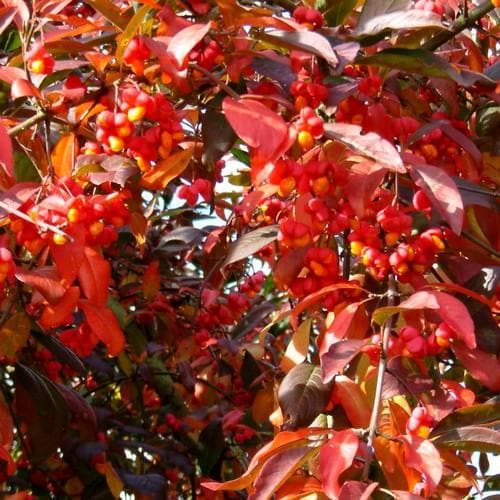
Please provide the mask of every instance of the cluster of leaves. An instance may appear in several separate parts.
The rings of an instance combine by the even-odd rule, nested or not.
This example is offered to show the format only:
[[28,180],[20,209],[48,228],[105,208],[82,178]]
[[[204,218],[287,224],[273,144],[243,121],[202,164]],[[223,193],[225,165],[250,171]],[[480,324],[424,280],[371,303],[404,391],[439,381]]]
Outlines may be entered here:
[[[401,0],[238,2],[234,0],[84,0],[2,0],[0,11],[0,221],[0,482],[4,498],[118,498],[124,491],[139,498],[397,498],[464,498],[472,492],[498,489],[499,477],[488,474],[490,453],[499,453],[500,332],[497,325],[499,244],[497,224],[499,174],[497,22],[496,1]],[[480,452],[479,466],[473,466],[472,452]]]

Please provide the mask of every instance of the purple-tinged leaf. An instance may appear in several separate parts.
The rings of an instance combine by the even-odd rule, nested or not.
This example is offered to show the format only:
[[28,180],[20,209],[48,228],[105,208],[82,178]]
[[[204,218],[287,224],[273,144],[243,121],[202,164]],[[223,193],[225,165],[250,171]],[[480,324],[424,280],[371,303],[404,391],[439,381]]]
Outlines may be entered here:
[[472,452],[500,453],[500,432],[496,430],[477,426],[468,426],[452,429],[441,434],[432,440],[434,443],[458,450],[462,450]]
[[325,136],[329,138],[338,140],[349,146],[355,152],[369,157],[377,161],[378,164],[382,165],[388,170],[400,173],[405,173],[406,169],[397,150],[390,142],[373,132],[362,134],[362,128],[356,125],[341,123],[329,123],[325,125]]
[[365,340],[348,339],[337,342],[330,346],[329,350],[321,357],[322,376],[324,384],[331,382],[336,375],[343,373],[345,368],[354,358],[360,351],[361,347],[366,344]]

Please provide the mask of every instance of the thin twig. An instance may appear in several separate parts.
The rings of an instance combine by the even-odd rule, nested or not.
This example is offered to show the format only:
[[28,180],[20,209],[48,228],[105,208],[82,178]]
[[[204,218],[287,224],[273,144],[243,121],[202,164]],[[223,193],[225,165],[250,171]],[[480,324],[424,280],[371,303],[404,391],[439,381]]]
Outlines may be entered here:
[[38,226],[42,229],[48,231],[64,236],[68,240],[72,242],[74,241],[74,238],[58,227],[48,223],[41,221],[35,221],[27,215],[20,211],[10,206],[4,202],[0,200],[0,208],[1,208],[25,221]]
[[496,250],[485,243],[483,241],[467,231],[462,231],[461,235],[465,238],[479,246],[486,251],[492,255],[500,259],[500,252],[496,251]]
[[[393,325],[394,315],[391,315],[386,321],[383,328],[381,341],[382,349],[378,370],[373,407],[369,425],[367,443],[368,449],[373,451],[373,444],[377,429],[382,401],[382,397],[384,377],[387,366],[387,354],[390,336]],[[387,304],[389,307],[395,305],[396,293],[396,285],[393,274],[389,274],[388,281]],[[362,476],[364,480],[368,479],[371,460],[366,460]]]
[[219,79],[209,71],[203,67],[195,63],[191,63],[190,66],[191,68],[196,70],[205,75],[215,83],[230,96],[237,100],[241,99],[240,98],[239,94]]
[[468,15],[462,15],[451,25],[449,30],[443,31],[438,34],[423,44],[421,48],[428,50],[433,51],[453,38],[458,34],[468,28],[474,25],[474,23],[484,16],[489,12],[495,8],[494,3],[490,0],[486,0],[475,8],[466,13]]
[[42,121],[46,118],[46,112],[39,110],[36,114],[24,121],[13,127],[8,130],[8,136],[13,137],[24,131],[34,125]]

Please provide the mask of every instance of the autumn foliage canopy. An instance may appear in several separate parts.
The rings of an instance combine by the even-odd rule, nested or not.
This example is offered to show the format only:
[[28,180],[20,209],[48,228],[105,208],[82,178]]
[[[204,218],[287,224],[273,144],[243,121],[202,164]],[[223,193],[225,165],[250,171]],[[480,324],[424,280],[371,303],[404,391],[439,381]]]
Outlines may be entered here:
[[456,499],[500,489],[500,481],[489,461],[500,449],[500,400],[499,259],[500,113],[497,0],[285,0],[275,1],[197,0],[0,0],[0,497],[12,500],[34,498],[247,499]]

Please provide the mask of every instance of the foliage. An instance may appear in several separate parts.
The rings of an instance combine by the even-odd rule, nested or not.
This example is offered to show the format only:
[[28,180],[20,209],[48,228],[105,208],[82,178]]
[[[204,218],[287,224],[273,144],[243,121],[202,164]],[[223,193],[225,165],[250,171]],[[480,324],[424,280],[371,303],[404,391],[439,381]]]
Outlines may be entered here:
[[[499,244],[497,224],[499,173],[497,21],[496,2],[406,0],[238,2],[234,0],[85,0],[2,0],[0,23],[1,64],[0,71],[0,479],[2,498],[118,498],[124,491],[138,498],[437,498],[460,499],[479,489],[494,490],[499,476],[488,476],[488,457],[499,452],[500,333],[497,326]],[[472,464],[472,452],[481,452],[478,471]]]

